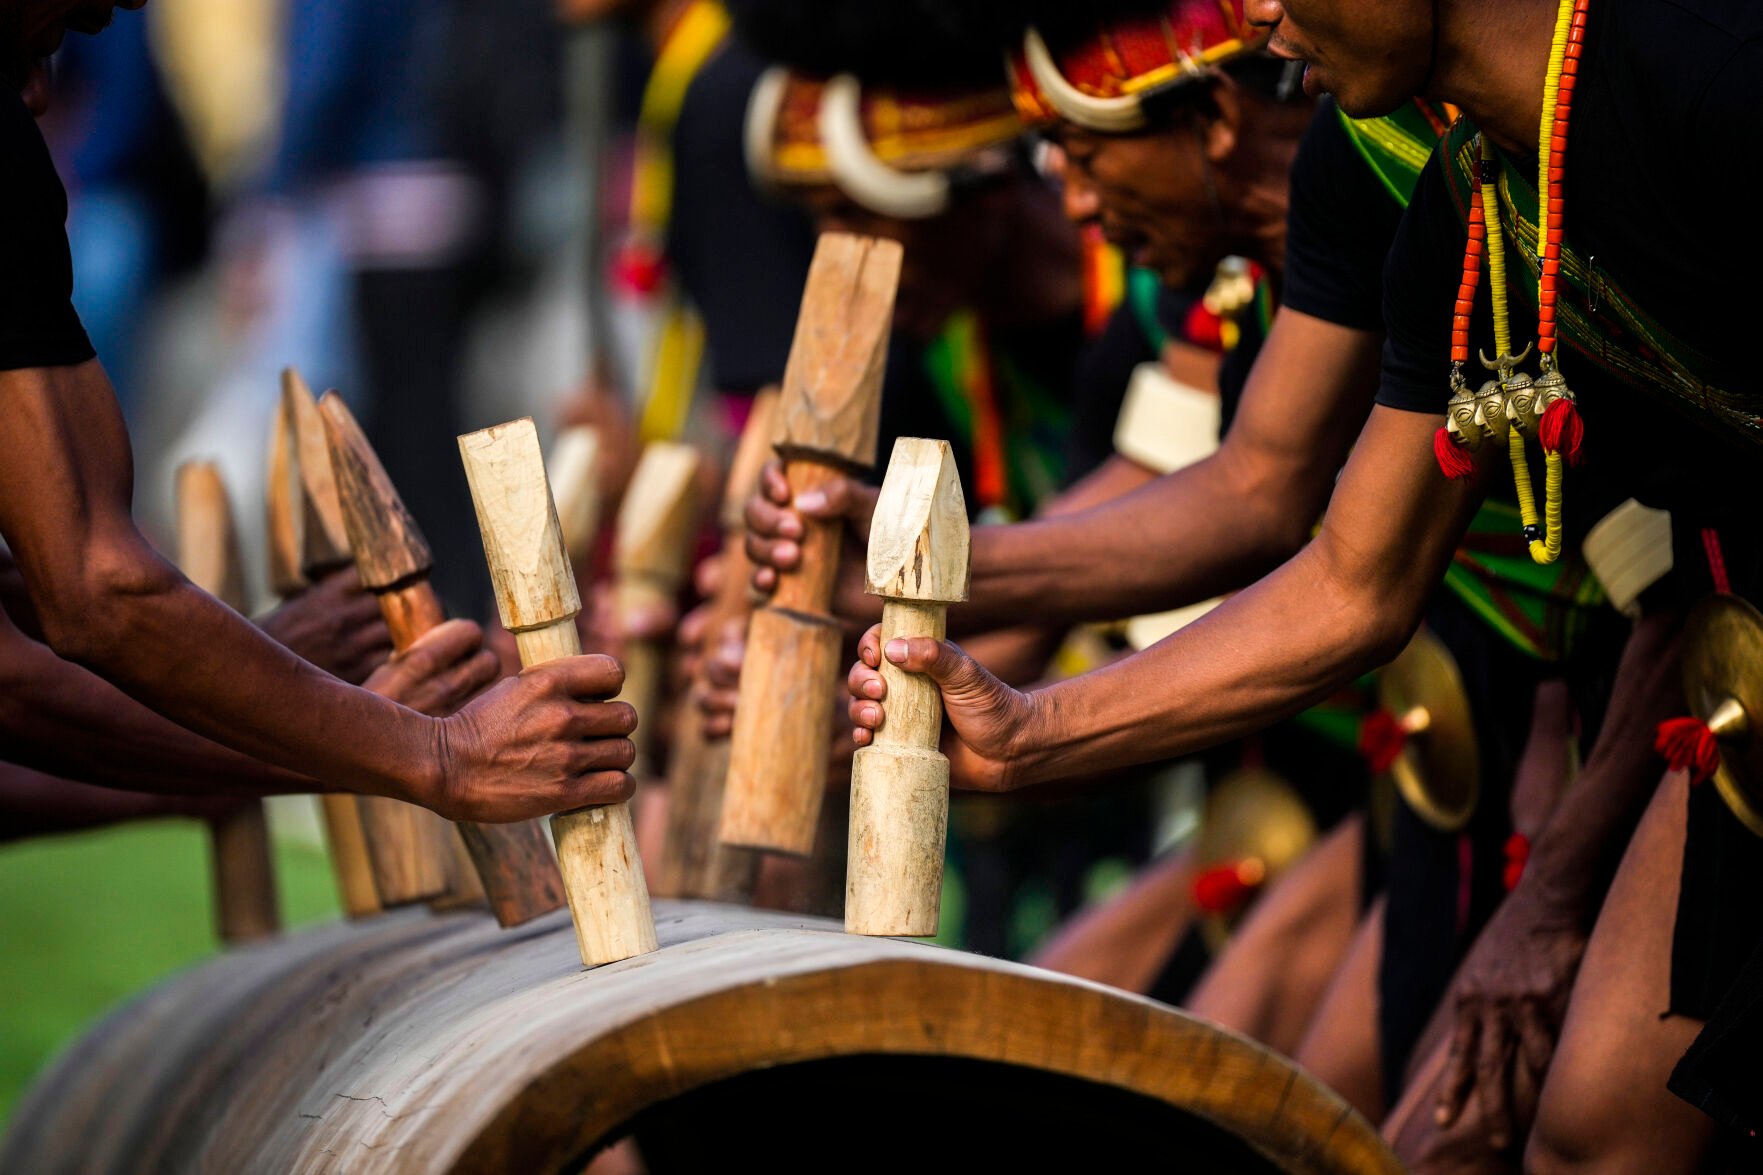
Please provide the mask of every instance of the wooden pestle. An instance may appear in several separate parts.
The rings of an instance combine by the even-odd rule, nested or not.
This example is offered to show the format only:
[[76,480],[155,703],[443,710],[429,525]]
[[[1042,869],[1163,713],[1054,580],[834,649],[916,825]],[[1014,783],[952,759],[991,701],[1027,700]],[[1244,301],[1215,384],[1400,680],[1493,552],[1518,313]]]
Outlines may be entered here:
[[[264,804],[260,799],[243,803],[234,813],[209,822],[217,934],[223,943],[234,945],[271,937],[281,929],[273,857]],[[176,472],[177,563],[191,581],[236,611],[244,611],[245,595],[242,560],[229,496],[217,464],[206,461],[187,461]]]
[[[700,459],[695,447],[675,442],[657,441],[646,445],[622,500],[617,521],[613,552],[614,608],[622,615],[643,607],[672,605],[688,572],[697,519],[697,477]],[[664,671],[664,648],[652,640],[631,640],[623,648],[624,684],[619,697],[636,708],[639,724],[634,739],[638,754],[631,773],[640,779],[652,775]]]
[[[811,853],[823,798],[832,725],[831,702],[840,677],[841,626],[830,612],[842,536],[840,521],[807,520],[798,570],[781,576],[771,602],[753,615],[742,673],[719,837],[725,843],[800,855]],[[902,252],[897,242],[828,232],[820,237],[811,266],[783,383],[777,448],[793,495],[822,485],[839,475],[860,472],[874,464],[882,379]]]
[[[309,583],[353,563],[339,505],[321,418],[313,394],[295,369],[283,370],[281,398],[275,418],[267,491],[268,525],[272,585],[284,599],[297,593]],[[383,910],[357,801],[353,794],[336,792],[317,796],[343,909],[350,918],[368,917]]]
[[[744,902],[751,892],[759,858],[752,850],[721,844],[717,835],[730,756],[730,740],[705,738],[699,716],[689,712],[676,734],[669,758],[667,823],[655,890],[661,896]],[[719,520],[723,533],[720,583],[705,612],[703,657],[707,663],[722,632],[734,621],[745,619],[752,612],[751,565],[745,554],[745,502],[758,488],[761,469],[773,449],[778,391],[768,387],[756,396],[729,468]]]
[[591,426],[577,425],[562,430],[555,439],[547,459],[547,474],[554,493],[564,544],[573,564],[583,575],[589,575],[600,525],[603,502],[600,487],[601,441],[599,432]]
[[[937,932],[948,813],[949,763],[938,749],[943,707],[937,685],[924,675],[906,672],[883,657],[880,670],[887,685],[886,719],[871,745],[858,749],[853,762],[845,921],[848,933],[923,937]],[[943,639],[948,604],[968,599],[970,526],[953,453],[947,441],[898,438],[871,523],[866,576],[868,592],[884,597],[881,641],[922,636]]]
[[[397,651],[401,653],[446,618],[440,600],[429,581],[433,561],[426,542],[342,398],[332,390],[320,400],[339,497],[363,584],[376,594]],[[564,898],[553,852],[541,825],[535,820],[504,824],[459,823],[457,837],[447,830],[445,821],[417,808],[450,845],[461,840],[470,864],[459,871],[480,884],[474,893],[461,893],[457,881],[450,880],[449,889],[460,897],[486,896],[501,926],[516,926],[563,906]],[[377,802],[367,809],[376,816],[382,807]]]
[[[516,638],[523,666],[530,667],[582,652],[575,619],[582,606],[550,492],[536,430],[530,417],[461,436],[459,444],[478,519],[501,621]],[[620,802],[559,813],[551,818],[563,881],[583,963],[590,967],[657,950],[658,943],[628,803]]]

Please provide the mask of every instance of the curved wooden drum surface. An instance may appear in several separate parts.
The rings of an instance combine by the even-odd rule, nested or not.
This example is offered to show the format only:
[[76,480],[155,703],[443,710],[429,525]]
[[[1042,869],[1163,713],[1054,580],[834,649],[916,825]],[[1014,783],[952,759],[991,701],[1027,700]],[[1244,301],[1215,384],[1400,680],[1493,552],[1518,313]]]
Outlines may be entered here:
[[937,1159],[1070,1155],[1117,1167],[1124,1159],[1192,1172],[1378,1173],[1402,1170],[1371,1127],[1326,1089],[1263,1048],[1150,1001],[1031,968],[909,942],[843,935],[836,923],[702,903],[657,903],[661,951],[585,972],[569,922],[559,914],[504,932],[486,914],[408,911],[307,933],[222,956],[113,1013],[63,1056],[18,1108],[0,1168],[16,1172],[253,1171],[577,1171],[599,1145],[635,1132],[652,1171],[699,1170],[709,1161],[775,1170],[873,1169],[885,1155],[935,1168]]

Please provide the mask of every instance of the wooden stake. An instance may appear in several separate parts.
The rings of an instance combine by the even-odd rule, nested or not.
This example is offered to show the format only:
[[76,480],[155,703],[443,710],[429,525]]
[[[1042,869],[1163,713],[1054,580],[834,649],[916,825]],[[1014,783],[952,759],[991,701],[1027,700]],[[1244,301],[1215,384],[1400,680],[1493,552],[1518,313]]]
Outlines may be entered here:
[[[234,945],[274,936],[281,927],[276,891],[273,854],[263,802],[259,800],[245,803],[236,812],[209,823],[217,934],[223,943]],[[207,461],[188,461],[179,467],[176,477],[178,564],[192,582],[237,611],[243,611],[245,599],[242,561],[229,496],[217,465]]]
[[[627,488],[619,512],[613,556],[615,607],[621,615],[650,606],[668,606],[676,599],[688,572],[697,519],[697,475],[701,457],[691,445],[657,440],[646,446]],[[638,754],[631,772],[639,779],[652,775],[664,671],[664,648],[655,641],[629,641],[624,650],[625,681],[619,697],[636,708],[639,724],[634,738]]]
[[599,483],[601,459],[601,440],[599,432],[591,426],[579,425],[562,430],[554,441],[547,463],[548,478],[554,493],[565,547],[578,573],[591,579],[591,567],[603,503]]
[[[310,390],[293,367],[283,372],[281,398],[275,420],[267,502],[273,579],[283,599],[297,593],[309,582],[354,561],[347,548],[321,417]],[[346,793],[328,793],[317,796],[342,905],[349,918],[367,917],[382,911],[356,797]],[[277,491],[282,468],[292,477],[291,498]],[[333,522],[340,549],[329,542]],[[278,565],[296,568],[292,575]]]
[[[771,603],[754,615],[742,674],[720,837],[725,842],[801,855],[811,852],[824,789],[831,730],[831,704],[840,674],[841,628],[830,612],[842,531],[840,522],[809,520],[798,571],[782,576]],[[895,291],[899,280],[901,249],[896,242],[830,233],[821,235],[811,267],[781,394],[779,451],[792,491],[799,494],[842,474],[866,469],[874,464],[881,388]]]
[[[428,546],[342,398],[332,390],[320,402],[343,514],[364,586],[376,593],[398,653],[446,619],[440,600],[428,580],[433,561]],[[563,906],[564,897],[553,851],[538,821],[503,824],[459,823],[454,837],[440,818],[410,805],[399,805],[398,814],[408,809],[420,812],[450,848],[460,840],[469,857],[459,858],[462,868],[450,872],[448,890],[461,902],[486,896],[502,927],[518,925]],[[384,801],[366,806],[370,821],[379,818]],[[461,879],[474,883],[461,890]]]
[[[750,894],[760,857],[749,849],[721,844],[717,836],[730,757],[729,739],[707,740],[695,715],[687,715],[670,748],[668,779],[668,819],[655,889],[661,896],[703,898],[722,901],[745,901]],[[761,470],[772,449],[777,423],[778,390],[769,387],[756,396],[730,466],[720,513],[722,577],[705,619],[705,657],[709,658],[720,635],[732,623],[752,613],[751,565],[745,554],[744,506],[757,489]]]
[[[858,749],[853,763],[845,918],[846,931],[859,934],[925,936],[937,931],[948,812],[949,763],[938,750],[942,719],[941,694],[930,678],[902,670],[884,657],[880,669],[887,686],[886,718],[872,745]],[[946,441],[901,437],[896,443],[871,526],[867,568],[867,591],[884,597],[881,639],[945,636],[947,604],[968,599],[970,526],[952,450]]]
[[[581,603],[548,486],[537,434],[530,417],[461,436],[459,445],[475,507],[502,623],[515,636],[523,666],[530,667],[582,652],[575,622]],[[591,967],[656,950],[658,945],[628,803],[621,802],[560,813],[551,817],[562,874],[583,964]]]

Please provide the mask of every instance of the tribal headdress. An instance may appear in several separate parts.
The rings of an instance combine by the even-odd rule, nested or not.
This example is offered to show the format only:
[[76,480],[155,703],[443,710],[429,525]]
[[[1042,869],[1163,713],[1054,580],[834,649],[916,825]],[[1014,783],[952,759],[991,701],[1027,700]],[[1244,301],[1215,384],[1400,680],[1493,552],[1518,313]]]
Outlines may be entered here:
[[998,38],[959,5],[932,4],[924,0],[732,0],[737,33],[775,65],[754,89],[747,111],[745,150],[750,172],[759,183],[774,187],[833,185],[854,202],[879,214],[915,220],[940,214],[963,183],[1003,174],[1012,164],[1014,145],[1024,130],[996,67]]
[[1228,63],[1263,51],[1267,34],[1249,25],[1242,0],[1164,0],[1155,4],[1126,0],[1115,5],[1119,15],[1095,14],[1095,6],[1084,7],[1085,17],[1042,22],[1027,29],[1018,48],[1010,53],[1008,67],[1013,101],[1024,123],[1034,129],[1062,120],[1099,133],[1130,133],[1147,127],[1159,106],[1196,82],[1212,78]]

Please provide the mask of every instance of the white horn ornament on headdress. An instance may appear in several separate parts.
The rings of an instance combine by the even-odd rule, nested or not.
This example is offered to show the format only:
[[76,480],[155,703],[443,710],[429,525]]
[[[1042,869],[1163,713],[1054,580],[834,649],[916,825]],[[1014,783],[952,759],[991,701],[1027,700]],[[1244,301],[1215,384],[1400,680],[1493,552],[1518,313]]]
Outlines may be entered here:
[[772,162],[777,123],[791,72],[786,67],[776,66],[766,70],[754,86],[749,99],[744,122],[743,149],[747,168],[755,185],[764,188],[775,186],[777,174]]
[[837,185],[853,200],[878,214],[906,219],[923,219],[943,213],[950,203],[950,183],[942,172],[905,172],[892,167],[873,153],[861,122],[861,86],[855,77],[845,73],[830,80],[823,90],[819,115],[819,127],[828,166]]
[[1083,93],[1065,78],[1037,30],[1031,27],[1025,34],[1024,57],[1034,81],[1055,111],[1064,119],[1079,127],[1101,133],[1120,134],[1142,130],[1147,124],[1139,97],[1131,95],[1108,98]]

